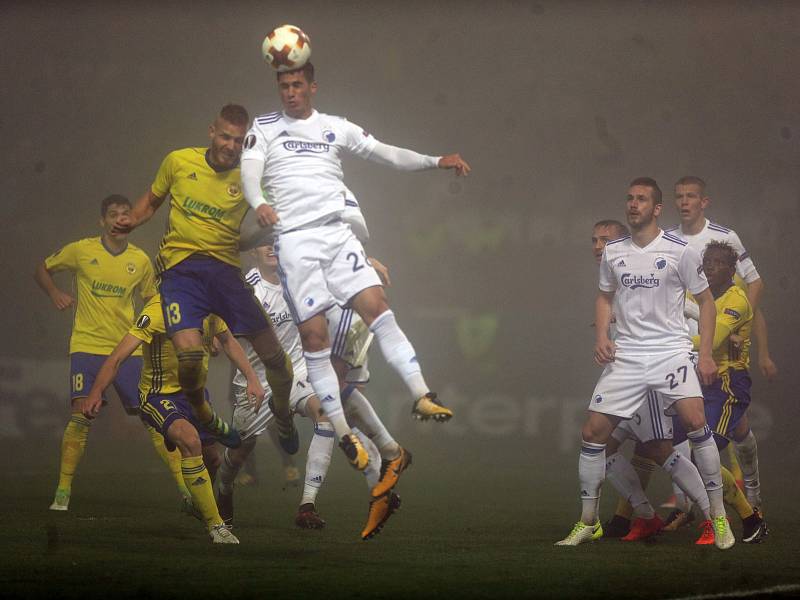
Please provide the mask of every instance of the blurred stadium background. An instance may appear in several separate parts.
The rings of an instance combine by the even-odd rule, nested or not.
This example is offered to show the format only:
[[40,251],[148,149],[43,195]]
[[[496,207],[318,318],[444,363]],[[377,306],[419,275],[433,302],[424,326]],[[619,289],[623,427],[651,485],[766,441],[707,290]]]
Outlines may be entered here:
[[[689,173],[707,179],[713,220],[737,229],[767,285],[764,303],[779,379],[767,383],[754,368],[753,427],[759,438],[767,516],[780,526],[765,547],[734,550],[728,564],[765,561],[765,584],[792,582],[779,538],[799,523],[786,498],[797,497],[797,407],[795,382],[800,212],[799,4],[790,2],[517,2],[247,3],[4,3],[0,23],[0,71],[6,88],[0,99],[4,187],[0,289],[5,342],[0,353],[0,443],[7,465],[0,475],[13,501],[7,506],[30,531],[30,551],[46,562],[51,519],[46,510],[57,476],[58,446],[67,413],[69,315],[56,312],[31,280],[35,264],[67,241],[95,235],[99,200],[112,192],[135,198],[149,185],[162,157],[173,148],[207,144],[206,128],[221,104],[243,103],[253,115],[279,109],[273,74],[260,59],[260,41],[270,28],[288,21],[310,34],[320,87],[315,106],[322,112],[344,115],[386,142],[431,154],[458,151],[473,165],[473,176],[461,181],[440,173],[400,173],[354,159],[345,160],[346,182],[360,200],[372,233],[368,250],[392,269],[391,301],[423,363],[427,378],[458,416],[443,427],[413,423],[402,385],[374,351],[369,396],[399,440],[417,451],[414,466],[402,483],[408,512],[389,523],[378,544],[353,547],[390,561],[393,534],[406,559],[428,533],[443,556],[461,553],[438,568],[442,579],[475,595],[538,593],[522,567],[554,553],[548,545],[567,531],[577,511],[575,458],[582,411],[599,372],[590,362],[596,269],[589,250],[590,225],[602,218],[622,218],[627,181],[638,175],[654,176],[665,192],[664,226],[678,222],[670,200],[673,181]],[[72,495],[75,512],[97,518],[120,509],[118,495],[102,505],[113,457],[130,457],[129,469],[111,484],[138,510],[158,512],[171,500],[169,484],[136,423],[113,404],[96,425]],[[354,539],[366,507],[362,484],[336,457],[328,508],[345,519],[329,531]],[[467,550],[477,535],[501,541],[503,527],[517,530],[476,559],[492,573],[499,555],[511,561],[505,587],[476,588]],[[264,495],[279,493],[277,462],[265,443],[259,450]],[[216,358],[209,385],[218,406],[226,405],[228,365]],[[130,239],[152,255],[158,245],[164,213]],[[455,551],[436,526],[451,517],[473,520],[474,536],[459,529]],[[290,548],[292,502],[280,495],[281,516],[264,507]],[[206,542],[186,523],[177,524],[184,537],[169,547],[177,553]],[[604,587],[542,588],[549,595],[595,594]],[[675,594],[717,590],[715,578],[705,587],[670,587]],[[141,489],[135,474],[142,470],[162,496]],[[241,510],[255,522],[259,504],[254,499]],[[595,549],[594,575],[601,577],[604,552]],[[8,549],[25,547],[22,533],[11,536]],[[723,559],[702,556],[697,573]],[[264,552],[283,552],[281,545],[262,540]],[[133,532],[143,525],[137,517],[122,527]],[[626,549],[625,561],[645,560]],[[429,563],[424,576],[435,578],[437,570]],[[748,586],[728,577],[729,589]],[[408,591],[436,593],[439,586]],[[663,477],[655,488],[667,494]]]

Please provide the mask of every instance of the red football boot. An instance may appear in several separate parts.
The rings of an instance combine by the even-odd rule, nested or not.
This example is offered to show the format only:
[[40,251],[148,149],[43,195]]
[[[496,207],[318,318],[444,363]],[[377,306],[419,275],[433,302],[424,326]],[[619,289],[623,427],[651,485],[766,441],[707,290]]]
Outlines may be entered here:
[[628,534],[620,539],[623,541],[638,541],[647,539],[654,536],[660,532],[664,526],[663,521],[656,514],[652,519],[635,518]]

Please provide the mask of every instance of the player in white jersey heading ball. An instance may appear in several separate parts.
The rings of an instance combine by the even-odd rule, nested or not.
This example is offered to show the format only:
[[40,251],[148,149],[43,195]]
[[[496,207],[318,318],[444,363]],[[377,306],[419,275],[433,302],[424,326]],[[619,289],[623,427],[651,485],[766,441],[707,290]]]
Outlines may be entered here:
[[255,211],[262,226],[274,226],[279,236],[276,245],[284,290],[293,318],[299,327],[310,380],[351,464],[362,470],[367,465],[367,454],[348,426],[343,412],[336,374],[330,361],[331,347],[324,312],[334,304],[349,305],[358,313],[373,333],[387,361],[401,376],[415,398],[413,414],[422,419],[448,420],[453,413],[441,404],[427,386],[414,350],[395,320],[377,274],[368,260],[363,247],[341,216],[345,208],[345,191],[340,155],[345,152],[403,170],[454,169],[458,175],[466,175],[471,167],[457,154],[435,157],[383,144],[357,126],[340,117],[323,114],[313,109],[312,101],[317,89],[313,64],[307,63],[302,69],[276,74],[283,111],[257,117],[245,139],[242,160],[242,183],[245,196]]
[[[631,236],[607,243],[600,267],[599,290],[595,308],[596,342],[594,352],[595,361],[605,367],[590,400],[588,416],[582,430],[582,445],[578,464],[583,514],[568,536],[556,545],[577,545],[603,536],[598,515],[600,487],[605,477],[605,448],[612,431],[621,420],[631,417],[650,393],[658,393],[664,410],[681,418],[691,440],[696,462],[709,496],[717,546],[723,549],[731,547],[735,541],[726,518],[723,504],[719,453],[705,419],[700,383],[710,383],[717,375],[711,353],[716,311],[698,253],[684,242],[662,231],[656,222],[662,208],[661,190],[651,178],[637,178],[630,183],[626,201],[626,214]],[[696,374],[692,345],[683,315],[683,307],[687,290],[697,298],[700,306],[701,340]],[[613,343],[608,335],[612,312],[617,317],[617,335]]]

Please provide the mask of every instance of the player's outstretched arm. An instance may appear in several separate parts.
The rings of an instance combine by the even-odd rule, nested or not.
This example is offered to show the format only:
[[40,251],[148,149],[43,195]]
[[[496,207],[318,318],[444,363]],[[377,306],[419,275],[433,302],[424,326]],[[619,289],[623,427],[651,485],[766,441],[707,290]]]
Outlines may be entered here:
[[464,161],[458,153],[442,156],[439,160],[438,168],[443,169],[455,169],[457,176],[466,176],[470,173],[471,168],[465,160]]
[[247,395],[253,406],[254,411],[258,412],[264,399],[265,393],[263,388],[242,347],[229,330],[216,334],[215,339],[219,341],[222,349],[234,365],[245,375],[247,382]]
[[116,233],[128,233],[137,227],[149,220],[163,203],[166,196],[160,197],[156,196],[149,188],[144,194],[137,199],[132,208],[128,217],[121,217],[114,229]]
[[600,366],[613,362],[616,349],[614,343],[608,338],[608,333],[611,322],[614,292],[607,292],[599,289],[596,300],[595,309],[595,321],[596,341],[594,351],[594,361]]
[[100,368],[88,396],[81,400],[81,411],[87,418],[92,419],[98,415],[102,404],[102,393],[113,383],[122,362],[132,355],[133,353],[143,342],[131,334],[126,334]]
[[42,290],[48,295],[55,306],[58,310],[62,311],[74,305],[76,300],[69,294],[63,291],[57,286],[50,273],[47,269],[44,262],[37,265],[34,275],[34,279]]
[[708,288],[699,294],[693,295],[698,303],[700,310],[699,328],[700,334],[697,371],[701,384],[706,385],[712,384],[717,377],[717,367],[712,358],[712,351],[715,332],[716,316],[716,306],[711,292]]

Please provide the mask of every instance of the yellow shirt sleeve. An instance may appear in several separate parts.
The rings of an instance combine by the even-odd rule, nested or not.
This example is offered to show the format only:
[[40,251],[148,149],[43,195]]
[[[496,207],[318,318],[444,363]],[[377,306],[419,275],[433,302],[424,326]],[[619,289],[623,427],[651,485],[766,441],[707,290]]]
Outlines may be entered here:
[[135,324],[129,329],[129,333],[146,344],[150,344],[156,335],[165,333],[165,328],[162,309],[161,306],[160,295],[154,295],[146,305],[136,320]]
[[144,269],[144,275],[140,283],[140,294],[142,299],[146,302],[157,294],[157,290],[154,271],[152,264],[149,260],[147,260]]
[[77,241],[68,244],[52,254],[45,259],[45,267],[50,272],[57,272],[65,270],[76,271],[78,268],[78,247],[81,241]]
[[151,190],[154,195],[159,198],[164,198],[169,192],[173,182],[174,174],[174,166],[173,153],[169,153],[164,159],[161,164],[154,180],[151,186]]
[[209,333],[211,337],[213,337],[228,330],[229,329],[226,323],[219,316],[212,314],[209,317]]
[[[736,331],[746,322],[750,319],[750,307],[746,300],[741,294],[735,293],[726,293],[724,299],[717,307],[717,312],[715,326],[715,333],[712,348],[716,350],[721,347],[731,334]],[[695,350],[699,349],[699,335],[692,337],[693,345]]]

